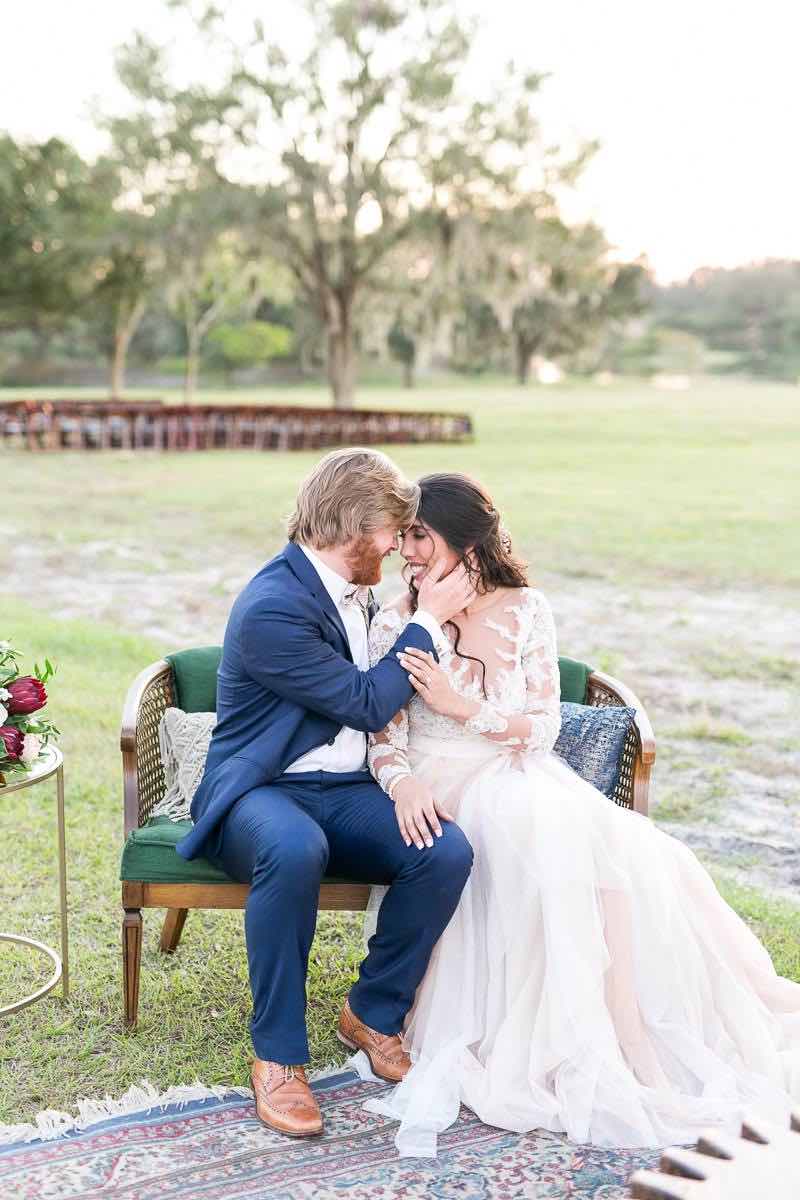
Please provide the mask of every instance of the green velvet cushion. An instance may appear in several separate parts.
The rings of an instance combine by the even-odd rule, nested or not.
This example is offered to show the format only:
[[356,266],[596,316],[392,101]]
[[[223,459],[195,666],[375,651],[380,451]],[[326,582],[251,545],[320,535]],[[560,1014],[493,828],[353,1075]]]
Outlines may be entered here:
[[[119,877],[124,881],[168,883],[231,883],[235,881],[201,857],[188,862],[175,852],[175,844],[190,831],[191,825],[189,820],[173,821],[166,817],[153,817],[143,826],[130,833],[123,849]],[[327,876],[324,881],[330,883],[352,882],[339,877]]]
[[586,695],[588,678],[593,669],[584,663],[564,657],[559,657],[561,701],[582,704],[586,703]]
[[216,712],[216,678],[222,651],[220,646],[207,646],[180,651],[165,657],[173,669],[176,691],[176,706],[186,712]]
[[162,816],[153,818],[145,825],[130,834],[123,849],[120,870],[120,879],[130,881],[174,883],[230,883],[232,879],[201,857],[188,862],[175,852],[175,844],[190,831],[192,824],[189,820],[175,821]]

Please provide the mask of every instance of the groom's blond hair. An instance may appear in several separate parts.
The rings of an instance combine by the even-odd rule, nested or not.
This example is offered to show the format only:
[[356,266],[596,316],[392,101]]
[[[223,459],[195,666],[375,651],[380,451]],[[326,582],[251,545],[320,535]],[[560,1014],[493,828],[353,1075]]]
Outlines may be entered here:
[[402,530],[414,521],[419,503],[420,491],[418,485],[408,482],[388,456],[379,451],[361,447],[334,450],[324,457],[300,486],[294,510],[288,521],[288,536],[291,541],[322,549],[345,544],[358,537],[392,526]]

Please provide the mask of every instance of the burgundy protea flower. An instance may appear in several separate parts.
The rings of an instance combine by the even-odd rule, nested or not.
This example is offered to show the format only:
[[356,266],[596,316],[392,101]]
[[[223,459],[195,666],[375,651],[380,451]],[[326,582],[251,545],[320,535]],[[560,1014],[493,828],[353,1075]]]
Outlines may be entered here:
[[44,686],[37,678],[26,676],[17,679],[8,685],[7,690],[9,695],[5,702],[6,707],[10,714],[31,714],[43,708],[47,702],[47,694]]
[[4,725],[0,727],[0,738],[4,744],[7,757],[13,760],[18,760],[21,756],[24,743],[24,737],[21,731],[13,726]]

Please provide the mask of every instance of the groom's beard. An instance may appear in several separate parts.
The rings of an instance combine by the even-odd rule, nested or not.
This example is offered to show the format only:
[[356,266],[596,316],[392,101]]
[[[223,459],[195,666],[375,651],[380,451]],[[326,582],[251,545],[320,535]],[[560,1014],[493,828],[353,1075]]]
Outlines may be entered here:
[[372,537],[362,534],[355,542],[347,557],[347,561],[352,573],[350,581],[358,585],[367,586],[375,585],[381,581],[381,571],[383,555],[376,545]]

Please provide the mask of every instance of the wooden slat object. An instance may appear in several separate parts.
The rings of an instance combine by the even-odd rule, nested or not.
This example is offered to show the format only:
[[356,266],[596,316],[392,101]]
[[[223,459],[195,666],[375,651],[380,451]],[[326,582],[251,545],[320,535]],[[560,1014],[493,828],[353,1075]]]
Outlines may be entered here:
[[258,450],[315,449],[351,444],[438,442],[459,442],[472,439],[472,418],[466,413],[415,412],[396,410],[353,409],[343,413],[335,409],[292,406],[177,404],[165,405],[155,400],[25,400],[0,402],[0,439],[18,441],[30,450],[80,449],[89,450],[113,449],[195,451],[217,448]]
[[[124,881],[122,885],[123,908],[164,908],[178,912],[190,908],[205,908],[227,910],[244,909],[250,887],[245,883],[167,883]],[[354,883],[322,883],[319,896],[319,908],[324,910],[361,911],[366,909],[370,889],[370,885]],[[172,918],[162,940],[174,949],[180,937],[182,925],[176,930],[177,918]]]
[[754,1117],[743,1122],[740,1137],[725,1136],[712,1130],[701,1135],[694,1150],[677,1147],[663,1151],[658,1171],[638,1170],[629,1179],[630,1193],[636,1200],[798,1200],[800,1196],[800,1109],[792,1114],[789,1129]]

